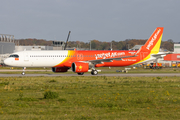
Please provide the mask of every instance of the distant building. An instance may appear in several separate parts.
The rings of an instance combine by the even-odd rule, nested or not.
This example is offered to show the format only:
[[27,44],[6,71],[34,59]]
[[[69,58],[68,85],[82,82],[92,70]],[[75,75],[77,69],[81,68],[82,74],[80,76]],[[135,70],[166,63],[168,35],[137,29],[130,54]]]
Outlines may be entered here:
[[135,45],[134,47],[129,50],[138,50],[144,45]]
[[0,54],[4,54],[13,53],[15,48],[15,44],[14,43],[6,42],[0,42]]
[[0,65],[3,64],[4,59],[8,57],[9,55],[9,54],[13,53],[15,49],[14,36],[14,35],[0,34]]
[[165,60],[167,61],[180,62],[180,54],[169,54],[165,56],[164,59]]
[[15,46],[15,48],[14,52],[22,51],[27,50],[53,50],[53,46],[38,46],[34,45],[36,46]]
[[6,54],[14,52],[15,46],[14,40],[14,36],[13,35],[1,34],[0,35],[0,54]]
[[172,54],[168,54],[164,57],[162,61],[163,61],[167,64],[168,62],[170,67],[173,65],[171,64],[178,63],[180,62],[180,44],[174,44],[174,52]]
[[53,50],[64,50],[65,42],[63,41],[53,41]]
[[180,44],[174,44],[174,53],[180,53]]

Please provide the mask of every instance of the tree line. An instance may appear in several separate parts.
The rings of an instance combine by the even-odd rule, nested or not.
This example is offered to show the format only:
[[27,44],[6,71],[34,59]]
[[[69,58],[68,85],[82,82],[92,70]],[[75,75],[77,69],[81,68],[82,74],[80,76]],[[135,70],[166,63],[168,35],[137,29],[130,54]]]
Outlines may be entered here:
[[[146,43],[147,39],[127,39],[123,41],[118,41],[104,42],[96,40],[91,40],[91,49],[94,50],[110,50],[112,45],[112,49],[115,50],[127,50],[135,46],[136,45],[144,45]],[[51,46],[53,45],[53,41],[52,40],[46,41],[48,40],[38,39],[32,39],[28,38],[30,39],[20,39],[18,40],[19,45],[27,46],[38,45]],[[67,45],[70,48],[75,47],[73,48],[82,49],[90,49],[90,42],[74,41],[69,41]],[[174,45],[174,43],[172,39],[169,39],[169,40],[161,42],[161,49],[163,49],[169,51],[173,51]]]

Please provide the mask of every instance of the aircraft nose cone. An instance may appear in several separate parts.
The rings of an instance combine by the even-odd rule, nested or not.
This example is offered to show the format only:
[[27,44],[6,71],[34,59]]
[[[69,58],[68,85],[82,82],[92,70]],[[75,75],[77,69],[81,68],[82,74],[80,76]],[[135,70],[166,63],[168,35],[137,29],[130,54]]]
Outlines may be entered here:
[[5,59],[4,62],[5,65],[10,65],[10,60],[9,59]]

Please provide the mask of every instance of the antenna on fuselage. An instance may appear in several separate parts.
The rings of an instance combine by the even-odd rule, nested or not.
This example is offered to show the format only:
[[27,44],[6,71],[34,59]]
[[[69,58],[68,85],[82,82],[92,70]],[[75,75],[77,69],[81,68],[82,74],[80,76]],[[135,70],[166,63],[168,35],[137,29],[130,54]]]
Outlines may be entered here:
[[69,31],[67,39],[65,44],[64,51],[66,49],[68,41],[71,31]]

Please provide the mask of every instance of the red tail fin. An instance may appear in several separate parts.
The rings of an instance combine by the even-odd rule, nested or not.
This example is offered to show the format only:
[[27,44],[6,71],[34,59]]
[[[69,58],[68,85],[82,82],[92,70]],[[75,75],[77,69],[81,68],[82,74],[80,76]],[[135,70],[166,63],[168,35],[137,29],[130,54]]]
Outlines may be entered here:
[[160,48],[162,35],[163,33],[163,29],[165,28],[161,27],[157,27],[156,29],[145,44],[145,45],[141,47],[137,53],[141,52],[145,52],[158,53]]

